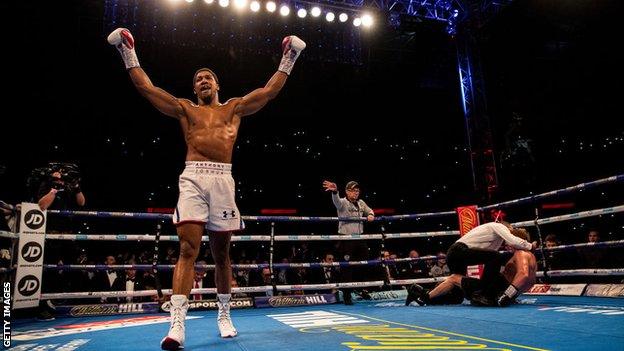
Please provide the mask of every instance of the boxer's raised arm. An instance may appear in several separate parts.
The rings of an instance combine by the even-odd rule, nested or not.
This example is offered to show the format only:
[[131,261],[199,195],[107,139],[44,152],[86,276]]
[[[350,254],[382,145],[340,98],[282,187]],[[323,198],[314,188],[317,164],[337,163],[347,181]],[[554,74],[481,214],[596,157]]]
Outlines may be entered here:
[[118,28],[109,35],[107,39],[110,44],[115,46],[120,53],[131,78],[133,83],[141,95],[145,97],[152,105],[165,115],[178,119],[184,116],[184,111],[179,99],[170,94],[164,90],[153,85],[151,81],[139,64],[137,56],[134,47],[134,39],[129,31],[124,28]]
[[289,75],[296,60],[301,52],[306,46],[305,42],[295,36],[289,36],[284,38],[282,43],[283,55],[278,70],[267,83],[265,87],[257,89],[244,96],[236,106],[235,113],[240,116],[244,116],[252,114],[258,111],[268,103],[272,99],[276,97],[283,87]]

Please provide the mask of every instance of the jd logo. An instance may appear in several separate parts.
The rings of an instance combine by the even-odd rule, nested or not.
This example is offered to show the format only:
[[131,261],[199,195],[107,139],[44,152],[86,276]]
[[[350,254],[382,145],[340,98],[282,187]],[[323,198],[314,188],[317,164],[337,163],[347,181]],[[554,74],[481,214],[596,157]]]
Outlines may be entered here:
[[34,294],[38,291],[40,283],[38,279],[33,275],[27,275],[20,280],[18,284],[18,290],[21,295],[26,296],[30,296]]
[[25,222],[29,229],[35,230],[38,229],[42,227],[44,223],[44,216],[42,212],[38,210],[34,209],[27,212],[25,216]]
[[27,242],[23,247],[21,251],[21,254],[24,259],[29,262],[34,262],[38,260],[41,256],[43,251],[41,245],[36,242]]

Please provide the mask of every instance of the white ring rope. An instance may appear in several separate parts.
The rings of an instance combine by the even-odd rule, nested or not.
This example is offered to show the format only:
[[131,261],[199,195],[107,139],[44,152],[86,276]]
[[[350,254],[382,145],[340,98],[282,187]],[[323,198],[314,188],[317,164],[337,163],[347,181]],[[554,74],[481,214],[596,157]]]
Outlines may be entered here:
[[[46,239],[57,240],[93,240],[116,241],[155,241],[155,236],[148,234],[46,234]],[[382,234],[357,234],[353,235],[275,235],[275,241],[318,241],[341,240],[378,240],[382,239]],[[538,220],[538,224],[545,224],[565,221],[571,219],[577,219],[624,212],[624,205],[619,205],[614,207],[598,209],[540,219]],[[459,235],[459,231],[433,231],[431,232],[393,233],[386,234],[386,239],[416,238]],[[232,241],[270,241],[270,235],[238,235],[232,237]],[[0,237],[11,238],[18,238],[20,235],[4,231],[0,231]],[[513,223],[514,226],[534,226],[535,222],[533,220]],[[161,241],[179,241],[178,237],[173,235],[161,236]],[[201,241],[208,241],[208,237],[204,236]]]
[[[55,240],[60,240],[83,241],[87,240],[116,241],[155,241],[155,236],[148,234],[46,234],[46,239]],[[382,234],[355,234],[351,235],[275,235],[274,241],[321,241],[344,240],[378,240],[382,239]],[[395,233],[386,234],[386,239],[419,238],[425,238],[443,236],[458,236],[460,231],[433,231],[431,232]],[[233,235],[231,241],[235,242],[252,241],[270,241],[270,235]],[[160,241],[179,241],[177,235],[164,235],[160,237]],[[202,242],[208,242],[208,236],[202,236]]]
[[[620,206],[584,211],[570,214],[551,217],[540,219],[537,220],[538,224],[545,224],[558,222],[565,221],[571,219],[576,219],[599,216],[606,214],[610,214],[624,212],[624,205],[618,205]],[[535,220],[529,220],[531,221],[526,221],[514,223],[512,225],[520,227],[529,226],[535,226]]]
[[[113,297],[148,296],[152,296],[157,294],[157,290],[142,290],[129,292],[125,291],[78,292],[66,293],[47,293],[41,295],[41,299],[78,299],[100,297],[100,298]],[[384,286],[384,281],[381,280],[377,281],[357,282],[322,284],[286,285],[276,285],[277,291],[304,290],[323,290],[347,288],[370,287],[377,287]],[[586,275],[605,276],[620,276],[624,275],[624,268],[617,268],[613,269],[589,269],[567,270],[548,271],[548,276],[555,276],[559,277],[568,276],[582,276]],[[401,280],[390,280],[390,285],[404,285],[434,283],[444,281],[448,277],[437,277],[435,278],[405,279]],[[246,287],[242,287],[232,288],[232,293],[269,292],[273,290],[273,286],[267,285],[266,286]],[[202,288],[200,289],[192,289],[190,294],[216,294],[216,288]],[[172,295],[172,289],[163,289],[162,293],[166,295]],[[536,273],[538,277],[544,276],[542,271]]]

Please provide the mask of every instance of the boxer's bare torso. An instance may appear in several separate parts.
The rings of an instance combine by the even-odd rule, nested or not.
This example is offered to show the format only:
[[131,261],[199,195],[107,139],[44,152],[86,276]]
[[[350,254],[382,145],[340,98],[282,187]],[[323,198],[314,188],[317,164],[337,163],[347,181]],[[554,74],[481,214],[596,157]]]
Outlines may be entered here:
[[186,161],[212,161],[224,163],[231,163],[234,145],[237,139],[238,131],[241,121],[241,117],[235,113],[235,108],[239,99],[233,99],[224,104],[213,107],[205,105],[201,106],[193,103],[189,100],[181,99],[181,104],[185,114],[185,118],[180,118],[180,123],[187,147]]

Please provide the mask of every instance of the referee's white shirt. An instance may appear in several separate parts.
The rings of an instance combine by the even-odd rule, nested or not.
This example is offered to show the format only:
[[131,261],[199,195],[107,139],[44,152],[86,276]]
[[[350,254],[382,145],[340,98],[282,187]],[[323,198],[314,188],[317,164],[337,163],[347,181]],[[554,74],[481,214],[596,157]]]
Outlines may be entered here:
[[492,222],[475,227],[458,240],[457,241],[465,244],[470,248],[476,248],[498,250],[504,241],[513,248],[525,250],[532,250],[532,244],[521,238],[514,236],[506,226],[500,223]]

